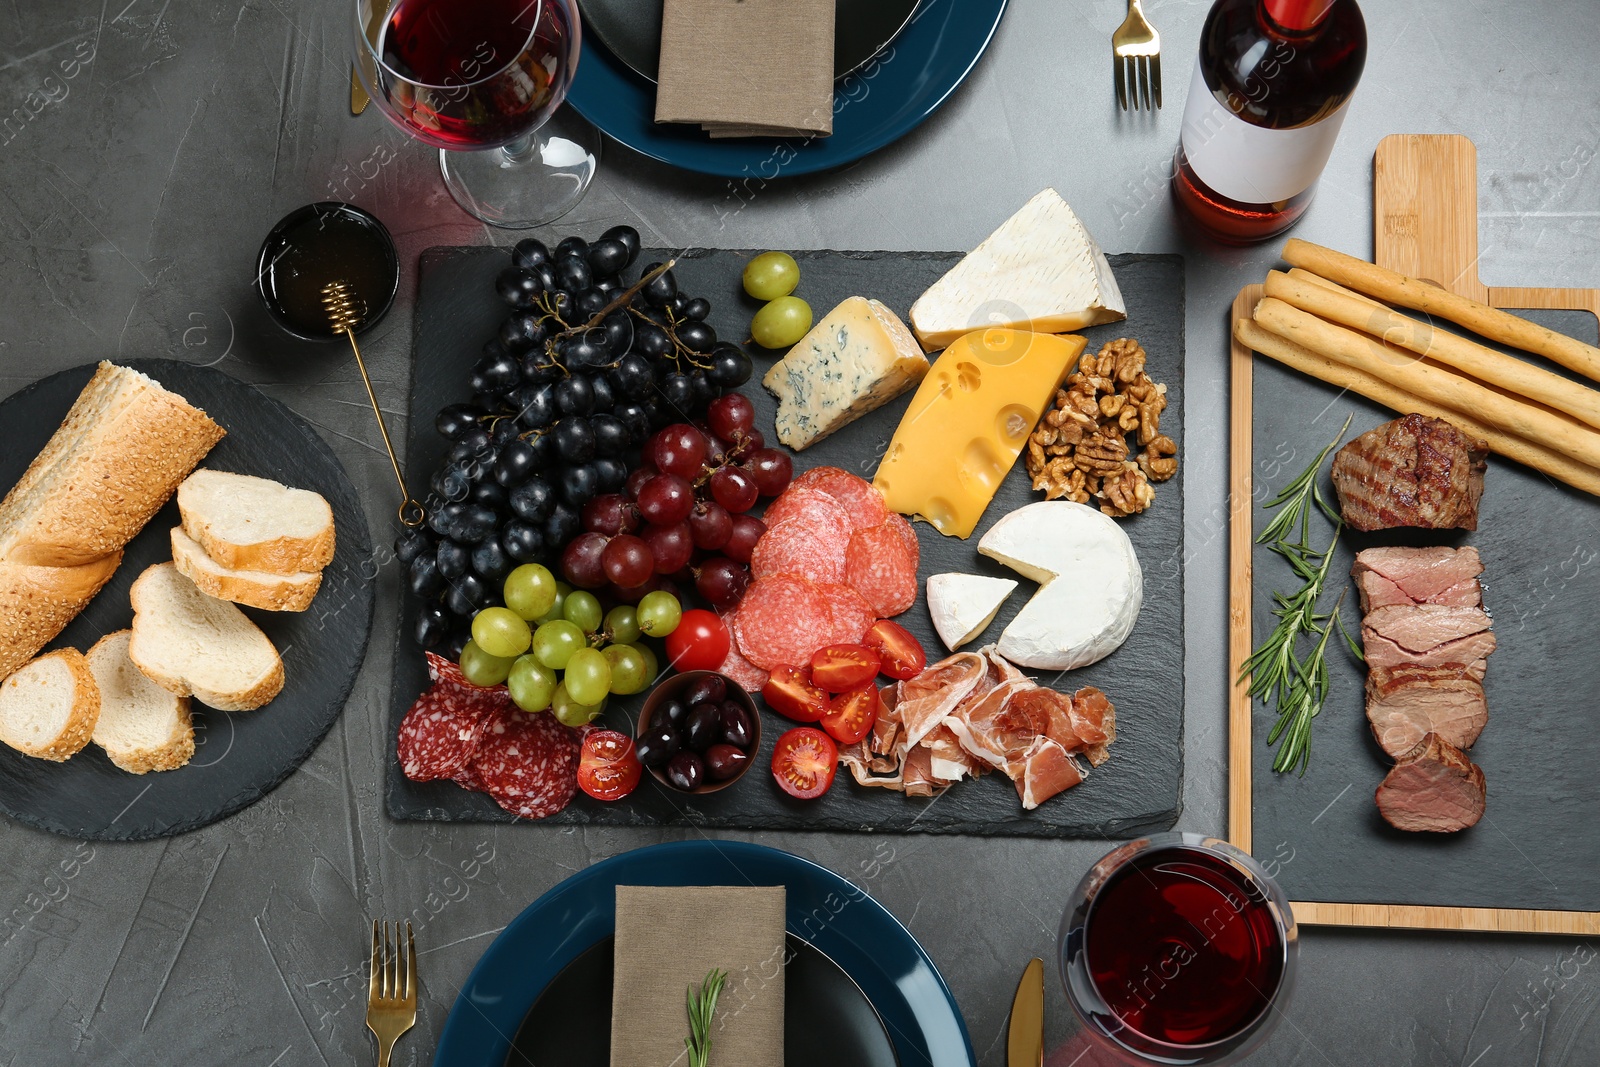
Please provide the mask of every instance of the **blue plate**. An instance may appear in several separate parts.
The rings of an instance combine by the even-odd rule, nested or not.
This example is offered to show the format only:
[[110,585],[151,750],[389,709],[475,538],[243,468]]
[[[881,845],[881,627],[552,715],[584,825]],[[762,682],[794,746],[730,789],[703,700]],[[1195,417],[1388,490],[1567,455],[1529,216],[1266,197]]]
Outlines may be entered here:
[[699,840],[646,847],[605,860],[560,883],[524,910],[492,943],[469,976],[445,1024],[433,1063],[446,1067],[502,1067],[519,1026],[541,991],[586,949],[614,934],[616,885],[786,885],[789,931],[815,945],[856,982],[880,1015],[894,1043],[901,1067],[975,1067],[976,1061],[964,1023],[954,999],[933,963],[907,930],[870,896],[827,869],[782,851],[748,843]]
[[738,138],[715,141],[693,125],[654,123],[655,85],[638,76],[592,35],[583,35],[578,71],[566,99],[590,122],[619,142],[647,156],[695,172],[761,181],[816,172],[853,162],[903,136],[934,112],[969,74],[985,50],[1005,9],[1006,0],[925,0],[910,22],[879,55],[835,84],[833,135],[819,138]]

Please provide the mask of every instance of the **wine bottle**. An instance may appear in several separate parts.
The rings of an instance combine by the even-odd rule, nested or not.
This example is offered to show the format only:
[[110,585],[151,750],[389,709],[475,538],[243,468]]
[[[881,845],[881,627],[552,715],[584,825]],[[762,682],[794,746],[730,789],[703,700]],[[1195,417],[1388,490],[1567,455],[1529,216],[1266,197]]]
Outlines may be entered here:
[[1198,60],[1187,101],[1173,179],[1174,196],[1205,232],[1223,242],[1243,244],[1270,238],[1292,226],[1306,211],[1343,121],[1366,58],[1366,28],[1356,0],[1216,0],[1202,27]]

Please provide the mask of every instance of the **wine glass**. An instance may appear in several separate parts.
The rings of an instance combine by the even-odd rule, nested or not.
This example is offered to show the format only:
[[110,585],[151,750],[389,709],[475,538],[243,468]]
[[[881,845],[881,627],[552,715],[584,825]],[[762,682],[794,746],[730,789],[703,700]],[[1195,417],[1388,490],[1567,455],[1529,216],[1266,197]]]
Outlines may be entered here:
[[1124,1062],[1171,1065],[1211,1065],[1238,1062],[1259,1046],[1278,1022],[1291,994],[1298,952],[1298,932],[1286,896],[1267,871],[1250,856],[1222,840],[1175,831],[1140,839],[1116,848],[1088,871],[1072,895],[1059,935],[1060,967],[1069,1002],[1090,1036]]
[[520,230],[551,222],[580,202],[598,166],[598,132],[570,109],[560,109],[577,67],[581,32],[575,0],[393,0],[355,0],[354,31],[355,66],[371,99],[408,135],[440,149],[440,166],[446,186],[462,208],[485,223]]

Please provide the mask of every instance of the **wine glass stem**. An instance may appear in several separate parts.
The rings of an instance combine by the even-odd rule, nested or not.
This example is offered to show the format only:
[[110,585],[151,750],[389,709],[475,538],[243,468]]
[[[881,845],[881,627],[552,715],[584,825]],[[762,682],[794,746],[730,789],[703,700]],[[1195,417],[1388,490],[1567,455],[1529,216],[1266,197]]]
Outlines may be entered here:
[[532,163],[538,155],[539,142],[536,136],[537,131],[533,131],[502,146],[501,150],[507,162],[513,164]]

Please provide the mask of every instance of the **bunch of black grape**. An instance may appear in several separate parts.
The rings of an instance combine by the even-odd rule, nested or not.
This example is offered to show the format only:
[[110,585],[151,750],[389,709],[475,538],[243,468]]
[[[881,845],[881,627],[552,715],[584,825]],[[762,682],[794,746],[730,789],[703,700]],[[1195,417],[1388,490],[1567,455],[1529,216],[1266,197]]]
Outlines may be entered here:
[[413,594],[426,601],[414,635],[422,646],[458,652],[476,610],[499,603],[501,583],[512,568],[523,562],[553,563],[581,529],[581,508],[598,495],[618,492],[640,462],[640,448],[655,431],[671,424],[696,421],[714,398],[747,382],[752,362],[738,346],[720,341],[705,319],[711,304],[680,292],[672,272],[652,263],[638,273],[643,285],[623,280],[640,252],[640,236],[633,227],[617,225],[592,243],[570,236],[551,249],[535,238],[520,241],[494,284],[511,311],[470,372],[471,402],[446,406],[437,416],[435,427],[452,444],[446,463],[432,476],[428,526],[402,535],[395,546]]

